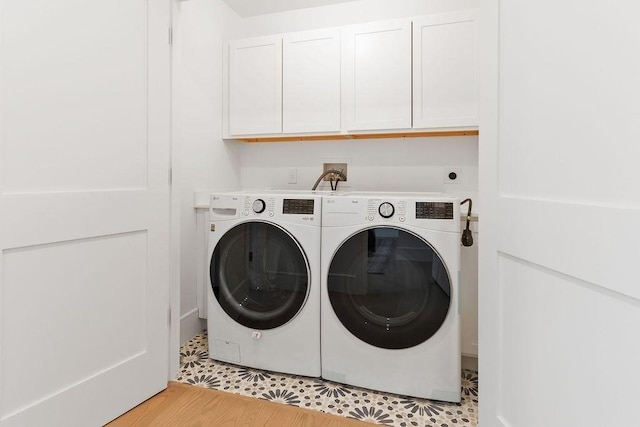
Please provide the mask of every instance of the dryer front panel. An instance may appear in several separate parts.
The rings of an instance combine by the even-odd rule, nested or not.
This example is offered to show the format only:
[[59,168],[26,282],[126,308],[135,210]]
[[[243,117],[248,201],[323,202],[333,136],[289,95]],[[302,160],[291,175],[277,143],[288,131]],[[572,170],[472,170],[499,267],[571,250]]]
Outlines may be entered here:
[[414,234],[399,228],[381,226],[363,230],[351,236],[342,243],[335,253],[329,266],[327,281],[328,296],[334,312],[344,327],[361,340],[376,347],[388,349],[403,349],[421,344],[437,333],[444,322],[451,304],[452,288],[448,271],[439,255],[428,242]]
[[229,317],[240,324],[253,329],[263,330],[276,328],[285,324],[295,317],[304,305],[309,291],[310,281],[309,265],[304,252],[295,238],[282,228],[270,223],[254,221],[239,224],[229,230],[221,237],[214,250],[210,262],[210,276],[213,293],[220,306]]

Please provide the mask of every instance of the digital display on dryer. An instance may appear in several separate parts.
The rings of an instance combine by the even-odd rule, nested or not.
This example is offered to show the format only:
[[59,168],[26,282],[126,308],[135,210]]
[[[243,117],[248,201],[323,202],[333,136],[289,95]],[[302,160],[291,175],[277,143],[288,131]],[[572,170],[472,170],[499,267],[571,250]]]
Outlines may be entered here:
[[314,199],[283,199],[283,214],[291,214],[314,215]]
[[416,219],[454,219],[453,203],[443,202],[416,202]]

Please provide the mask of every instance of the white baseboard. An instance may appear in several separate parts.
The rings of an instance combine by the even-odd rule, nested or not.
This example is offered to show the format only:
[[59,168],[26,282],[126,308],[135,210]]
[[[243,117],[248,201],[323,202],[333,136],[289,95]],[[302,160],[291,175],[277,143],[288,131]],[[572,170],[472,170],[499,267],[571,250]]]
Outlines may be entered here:
[[180,319],[180,345],[182,345],[195,336],[201,333],[206,327],[206,322],[204,319],[200,319],[198,315],[198,310],[199,309],[195,308],[190,311],[182,315]]
[[469,370],[478,371],[478,358],[473,356],[462,355],[461,365],[463,369],[465,369]]

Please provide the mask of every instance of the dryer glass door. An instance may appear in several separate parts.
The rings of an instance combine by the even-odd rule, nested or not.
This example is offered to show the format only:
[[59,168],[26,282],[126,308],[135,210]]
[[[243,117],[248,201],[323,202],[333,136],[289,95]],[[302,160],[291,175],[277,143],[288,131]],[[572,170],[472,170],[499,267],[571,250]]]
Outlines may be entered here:
[[295,317],[305,303],[309,287],[309,269],[307,260],[302,249],[294,237],[280,227],[264,222],[248,222],[237,225],[224,234],[214,250],[210,265],[210,277],[214,294],[222,309],[236,322],[253,329],[271,329],[283,325]]
[[330,264],[327,281],[328,294],[333,310],[341,322],[354,336],[376,347],[391,349],[408,348],[422,343],[434,335],[445,321],[452,299],[450,278],[441,258],[428,242],[409,232],[393,227],[375,227],[360,232],[350,237],[339,247]]

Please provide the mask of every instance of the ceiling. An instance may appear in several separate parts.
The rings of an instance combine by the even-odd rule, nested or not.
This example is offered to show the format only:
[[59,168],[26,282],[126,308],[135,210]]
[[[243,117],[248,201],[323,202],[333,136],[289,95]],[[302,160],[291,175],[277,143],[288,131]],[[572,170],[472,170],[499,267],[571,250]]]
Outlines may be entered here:
[[307,8],[347,2],[352,0],[222,0],[227,4],[242,17],[252,16],[286,11],[290,10]]

